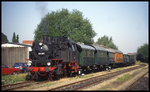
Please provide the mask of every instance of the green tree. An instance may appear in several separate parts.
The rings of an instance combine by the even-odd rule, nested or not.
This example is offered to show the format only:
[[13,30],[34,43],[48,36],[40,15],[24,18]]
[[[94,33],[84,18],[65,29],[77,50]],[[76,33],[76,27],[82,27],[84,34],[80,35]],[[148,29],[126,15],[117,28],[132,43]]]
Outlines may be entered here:
[[17,35],[16,40],[17,43],[19,43],[19,35]]
[[105,46],[109,48],[118,49],[117,47],[113,42],[112,37],[108,38],[110,37],[104,35],[103,37],[97,39],[99,40],[95,43],[97,44]]
[[137,57],[136,59],[141,61],[144,62],[150,62],[148,61],[149,55],[149,50],[148,46],[149,48],[148,44],[144,43],[146,44],[143,44],[139,49],[138,47],[137,54],[136,58]]
[[16,42],[16,36],[15,32],[13,33],[12,42]]
[[75,41],[76,42],[81,42],[91,44],[94,42],[93,38],[96,34],[92,28],[92,26],[90,22],[87,18],[83,18],[82,12],[78,11],[79,10],[74,10],[71,12],[70,12],[66,9],[62,9],[57,11],[55,11],[57,12],[53,11],[52,12],[47,14],[41,21],[37,28],[36,29],[34,33],[35,33],[34,40],[36,41],[40,41],[42,39],[42,35],[44,34],[48,34],[46,35],[53,37],[63,36],[71,39]]
[[13,33],[12,42],[20,43],[19,42],[19,35],[16,36],[15,32]]

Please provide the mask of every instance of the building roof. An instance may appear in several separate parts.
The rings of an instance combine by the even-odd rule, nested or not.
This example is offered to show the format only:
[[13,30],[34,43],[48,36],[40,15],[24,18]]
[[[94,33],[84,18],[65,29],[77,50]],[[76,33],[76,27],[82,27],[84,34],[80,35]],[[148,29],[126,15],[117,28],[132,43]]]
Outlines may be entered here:
[[34,40],[23,40],[22,42],[23,44],[27,44],[32,45],[32,44]]
[[134,53],[128,53],[128,55],[137,55]]
[[8,43],[1,44],[1,47],[31,47],[31,45],[29,45],[18,43],[10,42],[6,42]]

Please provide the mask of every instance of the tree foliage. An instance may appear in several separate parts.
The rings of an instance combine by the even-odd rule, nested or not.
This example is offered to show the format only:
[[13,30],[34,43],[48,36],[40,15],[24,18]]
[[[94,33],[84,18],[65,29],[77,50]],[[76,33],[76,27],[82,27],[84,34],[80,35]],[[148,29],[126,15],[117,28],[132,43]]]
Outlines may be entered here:
[[118,49],[117,47],[113,42],[112,37],[108,38],[110,37],[104,35],[103,37],[97,39],[99,40],[95,43],[97,44],[105,46],[109,48]]
[[63,36],[71,39],[75,41],[76,42],[81,42],[91,44],[94,42],[93,38],[96,34],[92,28],[92,26],[88,19],[86,18],[85,20],[83,17],[82,12],[78,11],[79,10],[74,10],[71,12],[70,12],[66,9],[62,9],[57,11],[55,11],[57,12],[53,11],[52,12],[47,14],[41,21],[37,28],[36,29],[34,33],[35,33],[34,40],[36,41],[40,41],[42,39],[42,35],[44,34],[48,34],[46,35],[53,37]]
[[19,42],[19,35],[16,36],[15,32],[13,33],[12,42],[20,43]]
[[16,36],[15,32],[13,33],[12,42],[15,42],[16,38]]
[[19,35],[17,35],[16,40],[17,43],[19,43]]
[[146,44],[142,45],[139,49],[138,47],[137,54],[136,58],[137,57],[136,59],[141,61],[144,62],[150,62],[148,61],[149,55],[149,50],[148,46],[149,48],[148,44]]

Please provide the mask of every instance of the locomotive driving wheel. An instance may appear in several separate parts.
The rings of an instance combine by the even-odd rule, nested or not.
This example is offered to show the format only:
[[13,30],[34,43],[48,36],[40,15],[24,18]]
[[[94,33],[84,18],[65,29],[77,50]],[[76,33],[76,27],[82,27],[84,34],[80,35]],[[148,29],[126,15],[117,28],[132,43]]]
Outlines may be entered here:
[[67,78],[67,71],[68,70],[64,69],[64,74],[63,72],[65,78],[66,76]]
[[49,72],[48,77],[48,79],[52,81],[53,79],[53,77],[52,72]]
[[35,73],[35,75],[34,80],[38,81],[39,77],[37,73]]

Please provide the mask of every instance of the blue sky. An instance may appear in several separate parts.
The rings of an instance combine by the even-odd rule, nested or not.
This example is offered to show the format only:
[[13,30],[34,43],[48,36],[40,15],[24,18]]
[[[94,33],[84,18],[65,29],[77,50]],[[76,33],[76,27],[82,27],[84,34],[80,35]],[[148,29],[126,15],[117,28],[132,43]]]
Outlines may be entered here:
[[149,20],[148,11],[149,2],[97,2],[60,2],[56,1],[58,2],[2,2],[1,10],[2,18],[1,16],[2,26],[2,32],[6,35],[8,39],[11,43],[12,37],[14,32],[19,35],[19,42],[22,43],[22,40],[33,40],[34,36],[34,31],[39,23],[40,23],[42,17],[43,17],[49,12],[56,11],[63,8],[67,8],[70,12],[74,9],[76,9],[82,12],[84,17],[89,19],[92,25],[93,29],[97,34],[94,38],[95,43],[96,42],[98,38],[103,36],[106,35],[110,37],[112,37],[113,41],[123,53],[133,53],[137,51],[138,47],[139,47],[145,43],[148,43],[149,34],[148,23],[149,23],[148,18]]

